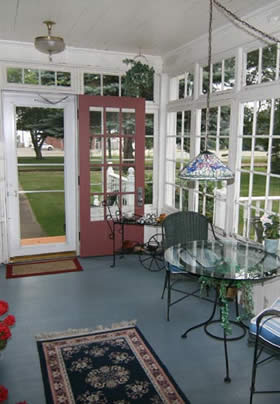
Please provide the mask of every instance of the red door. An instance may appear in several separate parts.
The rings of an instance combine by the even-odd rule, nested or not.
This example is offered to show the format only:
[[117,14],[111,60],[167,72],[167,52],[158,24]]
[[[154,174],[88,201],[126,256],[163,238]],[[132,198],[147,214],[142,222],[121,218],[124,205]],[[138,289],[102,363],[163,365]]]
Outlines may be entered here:
[[[111,221],[106,219],[110,211],[113,217],[138,215],[142,216],[144,212],[144,159],[145,137],[145,100],[140,98],[100,96],[94,96],[80,95],[79,100],[79,140],[80,172],[80,256],[91,256],[112,255],[113,247],[110,226]],[[125,233],[125,238],[134,241],[143,242],[143,226],[127,226]],[[116,240],[116,247],[120,247],[120,236]]]

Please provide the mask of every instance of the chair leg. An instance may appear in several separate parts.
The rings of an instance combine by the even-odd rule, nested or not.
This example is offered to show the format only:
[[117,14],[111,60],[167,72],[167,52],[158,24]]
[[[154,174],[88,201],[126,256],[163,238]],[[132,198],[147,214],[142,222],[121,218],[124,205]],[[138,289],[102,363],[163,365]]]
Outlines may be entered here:
[[161,297],[162,300],[164,297],[165,292],[167,285],[167,279],[168,275],[167,274],[167,270],[165,273],[165,277],[163,291]]
[[256,337],[254,352],[253,365],[252,370],[252,374],[250,390],[250,404],[252,404],[253,400],[253,395],[255,391],[255,385],[256,373],[258,354],[258,338]]
[[171,282],[170,277],[171,279],[170,272],[171,271],[168,271],[166,272],[167,276],[167,289],[168,293],[167,300],[167,321],[169,321],[169,316],[171,301]]

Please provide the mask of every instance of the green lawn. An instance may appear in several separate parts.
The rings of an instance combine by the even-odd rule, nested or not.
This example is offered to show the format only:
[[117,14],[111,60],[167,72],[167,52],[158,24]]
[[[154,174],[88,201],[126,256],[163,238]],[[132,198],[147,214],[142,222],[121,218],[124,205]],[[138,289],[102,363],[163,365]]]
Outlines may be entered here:
[[37,191],[60,190],[60,192],[29,193],[25,194],[29,201],[35,216],[47,236],[55,236],[64,235],[65,233],[64,225],[65,221],[64,194],[64,175],[63,171],[55,171],[52,166],[50,171],[46,171],[38,170],[38,167],[29,168],[28,172],[26,166],[23,171],[20,167],[19,174],[19,181],[21,189],[27,191]]
[[[55,193],[48,192],[44,193],[34,193],[26,194],[37,220],[41,225],[47,235],[52,236],[65,234],[64,227],[65,219],[64,202],[64,174],[63,167],[56,164],[63,164],[65,158],[61,157],[54,157],[50,156],[41,160],[31,157],[18,157],[18,163],[25,164],[52,164],[52,166],[39,166],[33,167],[27,165],[19,168],[19,182],[22,190],[29,191],[39,191],[58,190],[63,192]],[[254,175],[253,196],[263,196],[265,192],[265,186],[266,176],[258,175]],[[249,177],[249,173],[242,173],[240,196],[248,197]],[[91,171],[91,182],[97,184],[92,189],[96,192],[101,192],[100,177],[100,171]],[[279,180],[275,178],[271,178],[270,189],[270,195],[278,196],[280,192]],[[146,181],[151,182],[151,160],[145,162],[145,173]],[[150,183],[146,188],[147,197],[145,198],[147,202],[151,203],[151,192],[152,186]],[[257,167],[258,171],[265,172],[265,167]],[[241,215],[239,220],[243,221]]]

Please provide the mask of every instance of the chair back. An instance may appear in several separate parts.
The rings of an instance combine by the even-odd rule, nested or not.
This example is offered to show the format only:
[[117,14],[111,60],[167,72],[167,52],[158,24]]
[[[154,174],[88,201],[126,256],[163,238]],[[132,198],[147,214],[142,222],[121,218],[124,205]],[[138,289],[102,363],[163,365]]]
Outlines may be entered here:
[[207,217],[196,212],[188,211],[179,211],[171,214],[166,217],[162,224],[163,230],[163,245],[164,249],[179,243],[185,243],[189,241],[202,240],[208,240],[208,231],[209,221]]

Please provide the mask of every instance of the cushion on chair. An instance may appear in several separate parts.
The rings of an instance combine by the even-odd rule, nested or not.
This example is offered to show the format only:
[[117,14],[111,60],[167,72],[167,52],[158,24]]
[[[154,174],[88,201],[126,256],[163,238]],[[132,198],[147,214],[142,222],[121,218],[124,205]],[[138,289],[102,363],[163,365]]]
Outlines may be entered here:
[[[277,347],[280,347],[280,317],[274,316],[265,316],[262,320],[260,324],[260,329],[259,336],[265,341]],[[263,311],[251,319],[250,326],[250,332],[256,336],[256,320],[259,315],[263,313]],[[271,305],[270,309],[275,309],[280,311],[280,297]]]

